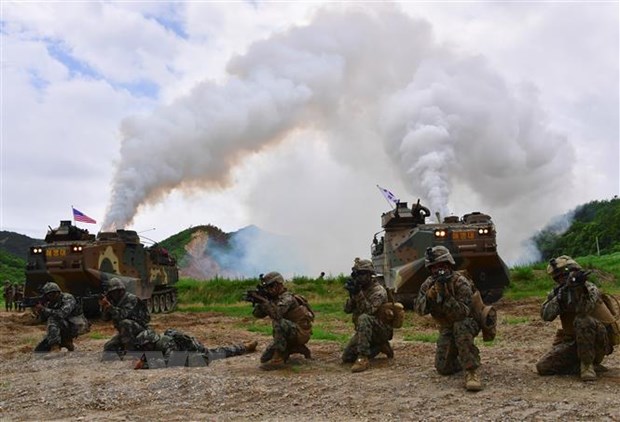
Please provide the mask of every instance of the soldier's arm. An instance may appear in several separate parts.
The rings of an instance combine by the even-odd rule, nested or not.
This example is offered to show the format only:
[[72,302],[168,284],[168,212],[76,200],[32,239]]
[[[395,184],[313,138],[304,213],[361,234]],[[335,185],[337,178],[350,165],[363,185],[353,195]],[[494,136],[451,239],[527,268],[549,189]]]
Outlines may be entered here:
[[132,311],[137,305],[138,300],[137,296],[132,295],[125,300],[117,306],[112,305],[108,311],[111,319],[116,320],[121,320],[126,319],[130,315]]
[[387,302],[387,293],[385,289],[380,285],[376,285],[369,292],[368,296],[364,296],[364,307],[369,315],[375,315],[383,303]]
[[427,292],[429,288],[432,284],[432,281],[429,277],[421,286],[414,304],[414,310],[417,314],[422,315],[427,315],[431,311],[427,296]]
[[548,294],[547,300],[543,304],[541,308],[541,318],[545,321],[552,321],[559,315],[560,311],[560,306],[558,300],[557,295],[554,290]]
[[282,319],[285,314],[290,310],[297,306],[297,302],[293,296],[293,295],[286,293],[278,298],[278,299],[274,304],[269,315],[272,319],[277,320]]
[[591,314],[594,310],[598,301],[600,300],[601,296],[599,289],[593,284],[589,282],[586,282],[583,287],[581,287],[576,306],[576,312],[579,314]]
[[344,312],[348,314],[350,314],[354,312],[356,306],[355,302],[353,298],[349,297],[346,302],[344,308]]
[[443,310],[450,319],[454,321],[460,321],[469,316],[472,302],[473,293],[469,283],[464,277],[460,277],[456,280],[454,295],[448,294],[443,303]]
[[257,303],[254,307],[252,313],[256,318],[262,318],[266,317],[269,313],[268,313],[266,308],[268,304],[269,303],[266,302],[262,303]]
[[71,296],[65,296],[63,295],[60,300],[61,300],[60,306],[56,308],[52,308],[44,307],[41,313],[45,317],[53,317],[61,319],[67,318],[71,313],[75,307],[77,302],[75,298]]

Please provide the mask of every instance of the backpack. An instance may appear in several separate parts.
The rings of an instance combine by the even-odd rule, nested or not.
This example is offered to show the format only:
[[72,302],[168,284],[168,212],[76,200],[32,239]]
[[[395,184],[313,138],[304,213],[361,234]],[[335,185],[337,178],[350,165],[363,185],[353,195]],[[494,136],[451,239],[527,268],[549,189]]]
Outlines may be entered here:
[[395,302],[392,291],[391,289],[387,289],[388,298],[388,302],[381,305],[378,312],[378,318],[385,323],[390,325],[393,328],[401,328],[403,324],[405,315],[404,307],[400,302]]
[[620,344],[620,304],[617,298],[609,294],[601,292],[601,302],[597,303],[592,316],[605,324],[610,338],[610,342],[612,345],[616,345]]
[[484,304],[480,293],[469,276],[465,273],[459,271],[455,272],[460,276],[464,277],[468,282],[473,292],[472,299],[472,316],[477,322],[481,329],[483,337],[483,341],[487,342],[495,340],[497,325],[497,312],[493,306]]
[[298,305],[304,307],[308,310],[311,320],[314,321],[315,315],[315,314],[311,308],[309,303],[305,297],[301,295],[297,294],[293,294],[293,296],[297,302]]

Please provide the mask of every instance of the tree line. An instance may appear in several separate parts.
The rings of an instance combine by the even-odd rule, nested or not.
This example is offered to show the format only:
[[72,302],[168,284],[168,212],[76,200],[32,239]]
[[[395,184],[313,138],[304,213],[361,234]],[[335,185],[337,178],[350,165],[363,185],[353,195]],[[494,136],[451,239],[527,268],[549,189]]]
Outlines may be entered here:
[[533,240],[545,261],[555,256],[562,255],[579,256],[602,255],[620,252],[620,199],[615,197],[610,200],[593,201],[579,206],[547,226],[534,236]]

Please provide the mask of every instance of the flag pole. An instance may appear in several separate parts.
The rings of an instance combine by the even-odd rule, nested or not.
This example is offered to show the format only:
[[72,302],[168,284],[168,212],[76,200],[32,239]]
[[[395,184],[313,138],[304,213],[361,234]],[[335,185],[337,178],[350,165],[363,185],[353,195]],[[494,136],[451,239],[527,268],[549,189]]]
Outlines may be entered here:
[[73,211],[74,209],[73,205],[71,205],[72,211],[71,213],[73,221],[73,223],[74,227],[76,224],[75,219],[75,215]]

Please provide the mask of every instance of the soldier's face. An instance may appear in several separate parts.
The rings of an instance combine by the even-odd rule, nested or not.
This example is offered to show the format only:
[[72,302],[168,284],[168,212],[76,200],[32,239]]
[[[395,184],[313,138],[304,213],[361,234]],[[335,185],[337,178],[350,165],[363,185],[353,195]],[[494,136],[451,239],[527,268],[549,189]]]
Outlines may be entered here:
[[60,296],[60,292],[55,291],[53,292],[52,292],[45,294],[45,299],[50,303],[54,303],[58,300]]
[[108,293],[107,296],[113,303],[117,303],[121,298],[124,295],[125,291],[121,289],[116,289],[118,290],[114,290]]

